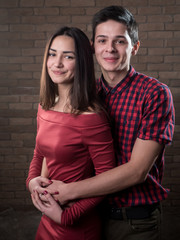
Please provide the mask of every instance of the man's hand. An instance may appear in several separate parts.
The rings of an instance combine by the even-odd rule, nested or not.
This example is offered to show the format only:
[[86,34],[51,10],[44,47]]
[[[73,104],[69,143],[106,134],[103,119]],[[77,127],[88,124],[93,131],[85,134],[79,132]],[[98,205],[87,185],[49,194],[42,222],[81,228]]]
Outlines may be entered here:
[[57,223],[61,224],[61,215],[63,210],[62,210],[60,206],[54,199],[47,191],[44,191],[43,198],[43,202],[41,199],[41,193],[40,195],[37,191],[33,191],[33,194],[31,194],[32,201],[35,207],[44,214],[50,218]]
[[49,191],[47,192],[54,196],[53,197],[57,202],[58,200],[60,204],[63,205],[67,204],[69,200],[72,200],[68,198],[68,184],[65,183],[61,181],[56,180],[52,180],[52,184],[48,185],[44,190]]
[[38,192],[38,193],[42,193],[44,192],[44,188],[50,185],[51,183],[52,185],[52,181],[47,178],[46,178],[39,176],[38,177],[31,179],[29,183],[29,189],[32,194],[34,190]]

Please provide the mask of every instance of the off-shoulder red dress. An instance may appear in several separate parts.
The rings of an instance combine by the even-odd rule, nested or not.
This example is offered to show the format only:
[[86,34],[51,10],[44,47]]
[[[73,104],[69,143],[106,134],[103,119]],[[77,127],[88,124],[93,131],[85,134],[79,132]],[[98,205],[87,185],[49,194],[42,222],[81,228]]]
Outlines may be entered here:
[[[33,158],[29,170],[27,181],[27,186],[31,179],[40,175],[43,158],[46,157],[47,165],[50,179],[65,181],[66,183],[81,180],[103,172],[115,167],[113,144],[110,127],[105,115],[102,113],[98,114],[94,113],[90,114],[83,114],[76,116],[69,113],[65,113],[48,110],[47,112],[39,106],[37,118],[37,128],[36,145]],[[42,216],[36,235],[36,240],[101,240],[101,222],[99,214],[98,215],[97,205],[102,201],[103,197],[96,197],[94,198],[88,198],[79,200],[69,208],[66,208],[63,212],[61,218],[61,224],[56,223],[45,215]]]

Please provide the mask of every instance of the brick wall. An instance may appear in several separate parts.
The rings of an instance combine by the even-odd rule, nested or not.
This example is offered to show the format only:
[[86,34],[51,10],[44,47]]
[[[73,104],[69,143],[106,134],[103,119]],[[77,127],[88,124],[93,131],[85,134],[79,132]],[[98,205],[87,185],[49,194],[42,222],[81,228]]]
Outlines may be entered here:
[[[180,17],[180,0],[102,0],[0,0],[0,206],[26,206],[32,203],[25,186],[25,181],[28,169],[32,156],[34,147],[36,131],[36,114],[39,90],[39,81],[43,55],[46,40],[50,33],[60,26],[66,25],[79,27],[87,33],[90,38],[91,34],[91,20],[94,13],[101,8],[110,4],[121,4],[128,8],[135,16],[139,24],[141,47],[137,56],[133,58],[133,64],[136,70],[155,77],[169,86],[173,94],[176,111],[176,125],[174,139],[172,146],[168,147],[166,151],[166,163],[164,185],[172,190],[169,197],[164,204],[175,207],[180,205],[180,112],[177,111],[180,107]],[[98,76],[99,68],[96,66]]]

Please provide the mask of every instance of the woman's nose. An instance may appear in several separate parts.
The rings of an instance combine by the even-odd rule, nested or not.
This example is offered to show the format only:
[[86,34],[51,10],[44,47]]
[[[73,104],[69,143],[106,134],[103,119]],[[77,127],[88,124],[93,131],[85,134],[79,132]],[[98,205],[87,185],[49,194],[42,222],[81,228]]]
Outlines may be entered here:
[[62,58],[59,56],[57,56],[55,60],[55,66],[58,67],[62,67],[63,65]]

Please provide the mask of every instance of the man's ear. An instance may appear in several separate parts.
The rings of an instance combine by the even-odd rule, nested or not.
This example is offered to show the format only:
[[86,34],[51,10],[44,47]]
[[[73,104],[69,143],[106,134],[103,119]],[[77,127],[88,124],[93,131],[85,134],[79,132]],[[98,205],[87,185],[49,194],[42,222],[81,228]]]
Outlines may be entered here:
[[92,40],[90,40],[91,47],[93,55],[95,53],[94,46],[94,44]]
[[137,53],[139,49],[140,45],[140,41],[136,42],[138,43],[135,43],[132,49],[132,54],[134,57]]

